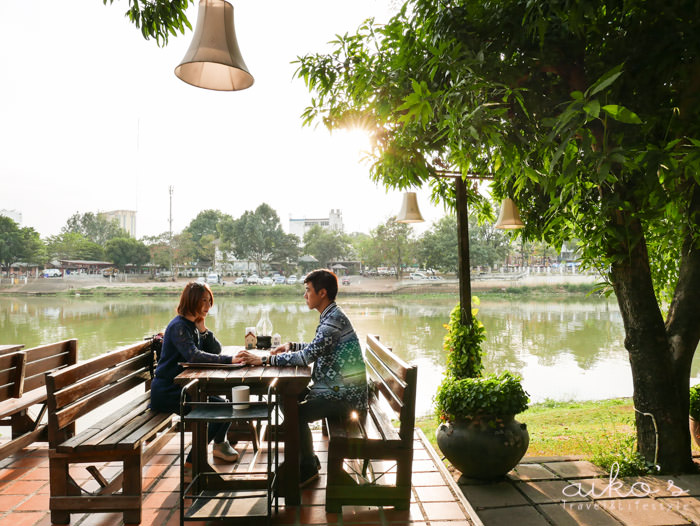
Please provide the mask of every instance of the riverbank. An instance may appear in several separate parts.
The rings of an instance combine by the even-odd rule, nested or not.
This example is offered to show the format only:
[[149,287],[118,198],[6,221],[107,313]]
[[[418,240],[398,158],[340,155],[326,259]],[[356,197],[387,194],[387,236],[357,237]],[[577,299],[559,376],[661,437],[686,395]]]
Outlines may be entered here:
[[[60,278],[39,278],[17,283],[5,283],[0,286],[0,295],[75,295],[98,296],[158,295],[167,296],[179,294],[188,279],[179,279],[175,281],[155,281],[146,277],[130,277],[112,280],[98,275],[79,275]],[[473,293],[479,294],[566,293],[589,293],[598,280],[595,276],[581,275],[539,274],[523,275],[494,274],[473,279],[471,285]],[[458,294],[459,285],[457,279],[447,279],[423,281],[387,279],[358,276],[349,276],[349,284],[341,285],[340,293],[347,296],[358,295],[378,296]],[[226,283],[212,286],[216,295],[243,296],[298,296],[303,294],[303,284],[266,286],[258,285],[236,285]]]

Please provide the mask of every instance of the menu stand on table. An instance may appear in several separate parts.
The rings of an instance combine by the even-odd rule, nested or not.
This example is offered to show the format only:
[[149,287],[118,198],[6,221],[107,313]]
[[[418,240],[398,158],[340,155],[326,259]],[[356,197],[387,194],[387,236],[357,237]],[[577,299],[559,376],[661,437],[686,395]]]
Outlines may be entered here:
[[[278,510],[278,499],[273,490],[275,474],[279,467],[279,444],[277,432],[278,425],[272,425],[273,432],[267,443],[267,471],[237,471],[225,474],[217,472],[209,465],[207,457],[206,423],[257,421],[277,424],[279,413],[275,379],[268,387],[266,400],[242,402],[218,402],[200,401],[199,380],[191,380],[183,389],[180,404],[181,429],[180,446],[180,526],[188,521],[226,520],[231,521],[238,519],[247,523],[256,518],[263,519],[270,525],[273,500],[276,514]],[[192,481],[185,485],[184,429],[189,422],[193,429],[192,451],[193,463]],[[188,401],[186,395],[193,392],[192,401]]]

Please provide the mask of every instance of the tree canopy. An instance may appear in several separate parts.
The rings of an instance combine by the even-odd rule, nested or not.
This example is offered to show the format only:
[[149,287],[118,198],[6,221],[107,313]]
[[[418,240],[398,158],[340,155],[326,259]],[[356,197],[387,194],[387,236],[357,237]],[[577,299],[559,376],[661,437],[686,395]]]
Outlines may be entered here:
[[318,260],[320,265],[325,267],[329,267],[330,262],[341,260],[349,256],[351,249],[350,238],[344,233],[323,228],[319,225],[314,225],[304,236],[304,253],[314,256]]
[[[664,3],[641,0],[495,0],[409,0],[395,17],[382,27],[368,20],[356,33],[338,36],[330,53],[300,56],[298,72],[312,92],[311,104],[303,115],[304,123],[322,122],[329,128],[361,125],[372,133],[375,145],[371,176],[392,188],[432,185],[434,198],[455,206],[451,186],[439,177],[441,169],[493,177],[494,198],[512,197],[517,203],[526,226],[520,233],[525,239],[544,239],[559,247],[565,239],[579,239],[582,264],[599,269],[616,294],[623,318],[634,383],[638,445],[644,457],[671,472],[691,469],[690,442],[686,428],[690,366],[700,335],[700,170],[700,4],[692,0],[670,0]],[[479,196],[470,192],[470,209],[479,202]]]
[[116,220],[111,221],[98,213],[87,212],[82,214],[76,213],[68,219],[65,226],[61,229],[61,233],[66,234],[74,233],[79,234],[93,243],[103,246],[111,239],[119,237],[128,237],[128,233],[119,226]]

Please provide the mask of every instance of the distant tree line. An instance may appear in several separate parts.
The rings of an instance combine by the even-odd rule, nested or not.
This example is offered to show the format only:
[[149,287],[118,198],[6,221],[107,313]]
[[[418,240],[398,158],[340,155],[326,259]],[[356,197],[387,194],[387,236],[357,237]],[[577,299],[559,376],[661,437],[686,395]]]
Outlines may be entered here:
[[[322,267],[338,261],[360,261],[365,269],[386,266],[396,269],[397,278],[401,277],[402,269],[409,267],[431,268],[443,272],[455,272],[458,266],[456,217],[449,215],[435,222],[429,230],[419,236],[414,235],[411,227],[390,218],[367,233],[348,234],[315,226],[305,234],[303,240],[294,235],[284,233],[277,212],[264,202],[253,211],[246,211],[237,219],[218,210],[204,210],[197,215],[186,228],[170,237],[168,232],[138,240],[132,238],[115,222],[90,212],[71,216],[58,234],[44,239],[31,227],[20,227],[11,219],[0,215],[0,264],[6,268],[17,262],[42,266],[56,260],[76,260],[109,261],[123,270],[127,265],[140,266],[150,263],[157,268],[208,268],[213,267],[217,245],[224,258],[254,261],[259,273],[272,263],[287,273],[293,272],[301,255],[312,255]],[[470,261],[472,266],[495,267],[515,258],[526,261],[533,255],[542,260],[556,255],[555,249],[542,243],[511,245],[508,237],[488,223],[478,223],[475,217],[470,217]]]

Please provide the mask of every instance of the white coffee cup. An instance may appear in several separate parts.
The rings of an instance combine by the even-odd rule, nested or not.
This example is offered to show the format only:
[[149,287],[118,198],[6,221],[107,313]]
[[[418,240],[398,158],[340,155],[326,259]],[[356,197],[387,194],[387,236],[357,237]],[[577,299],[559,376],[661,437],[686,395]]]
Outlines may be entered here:
[[[246,385],[239,386],[232,387],[232,402],[249,402],[250,391],[250,387]],[[245,409],[249,408],[249,404],[240,404],[236,403],[233,407],[238,410]]]

